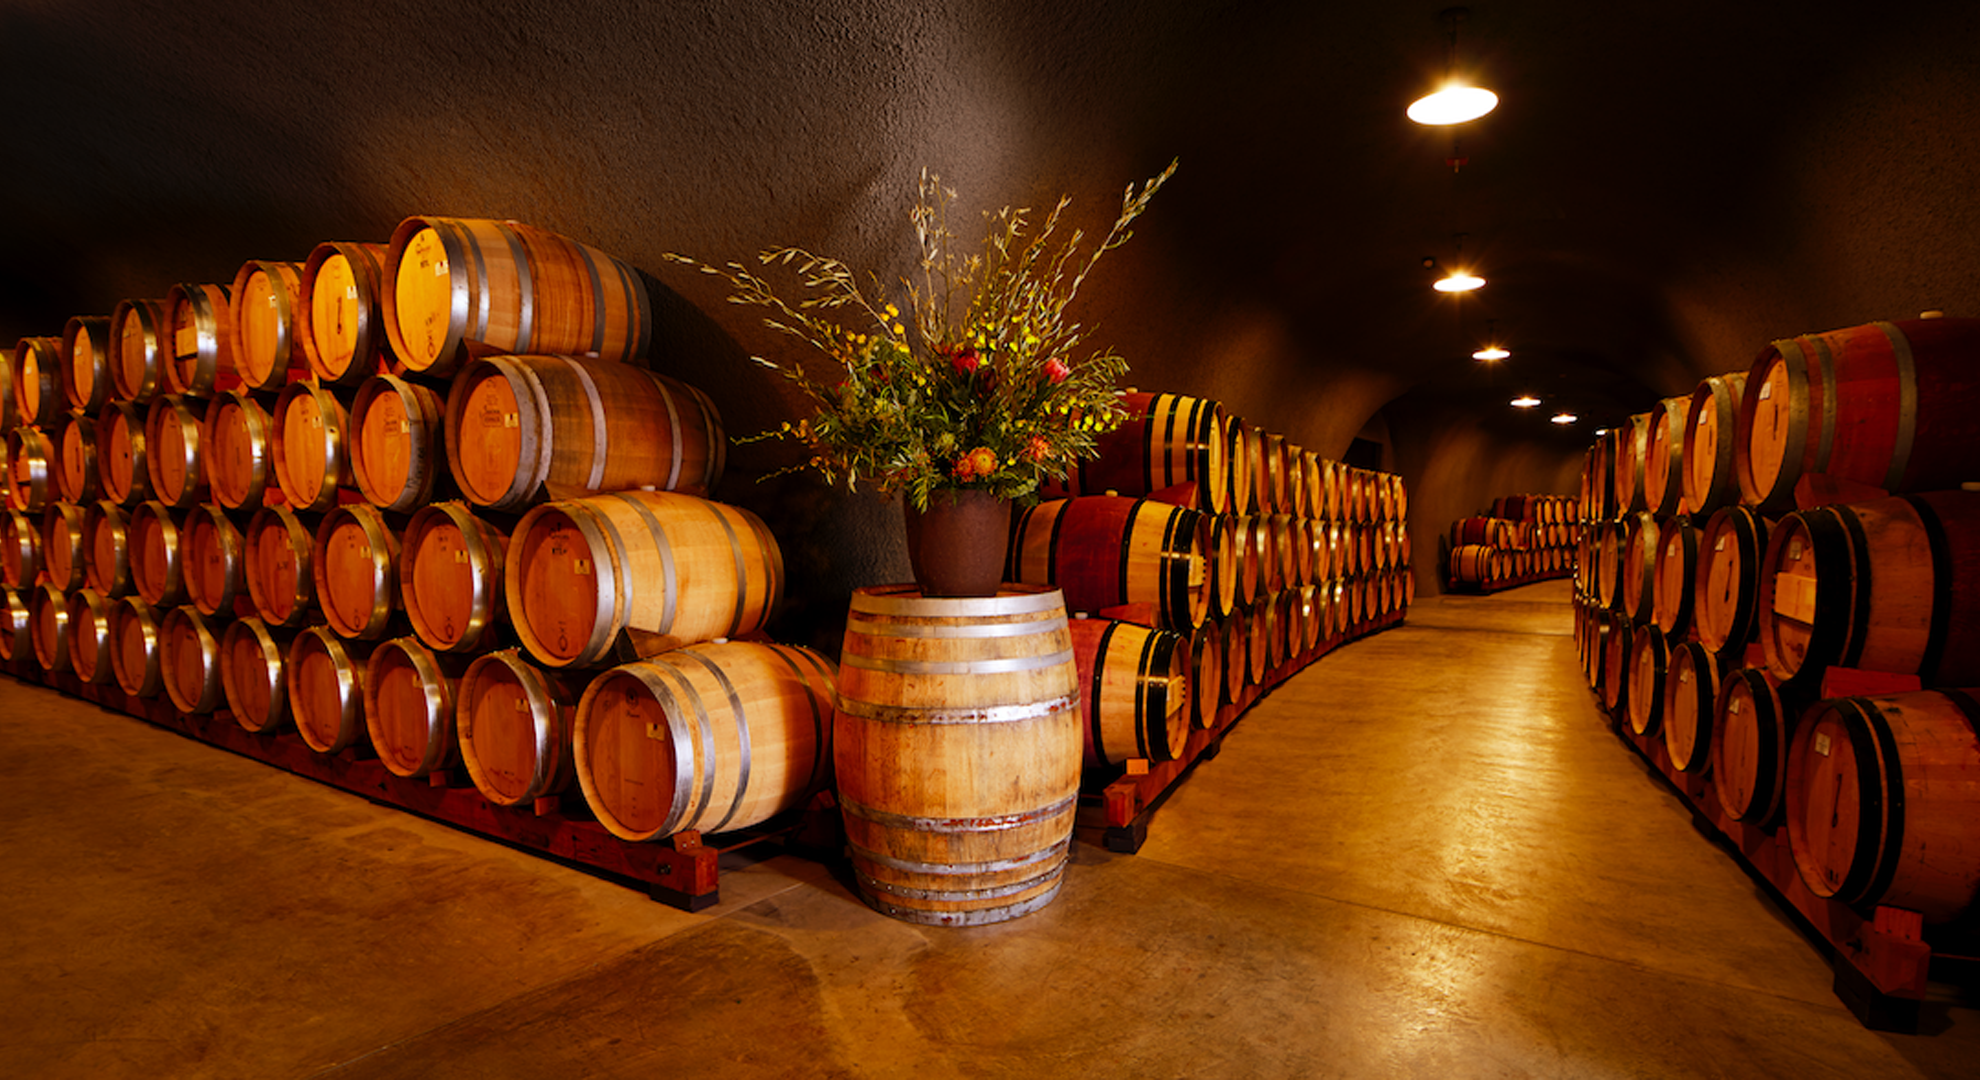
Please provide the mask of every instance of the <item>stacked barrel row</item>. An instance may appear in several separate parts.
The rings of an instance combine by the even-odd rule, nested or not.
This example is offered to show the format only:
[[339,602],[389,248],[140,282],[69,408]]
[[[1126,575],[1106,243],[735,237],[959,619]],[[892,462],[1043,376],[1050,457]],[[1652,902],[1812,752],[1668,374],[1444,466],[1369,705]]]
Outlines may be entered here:
[[1460,519],[1452,525],[1446,582],[1454,589],[1497,590],[1574,573],[1581,527],[1575,498],[1547,495],[1508,495],[1494,500],[1490,513]]
[[[1808,335],[1772,343],[1748,370],[1707,378],[1690,397],[1664,401],[1590,449],[1582,505],[1591,510],[1576,626],[1589,678],[1609,708],[1640,736],[1661,737],[1674,768],[1704,778],[1728,817],[1774,834],[1790,849],[1801,879],[1813,894],[1858,906],[1888,905],[1943,923],[1973,909],[1980,880],[1980,712],[1970,687],[1980,686],[1980,491],[1980,435],[1980,319],[1923,318]],[[1878,696],[1838,696],[1853,686],[1891,690]]]
[[1125,392],[1126,423],[1099,440],[1098,455],[1013,519],[1006,580],[1062,588],[1072,620],[1087,722],[1086,763],[1089,770],[1178,759],[1191,731],[1217,727],[1221,709],[1240,710],[1257,693],[1340,643],[1399,619],[1413,596],[1404,486],[1399,477],[1337,463],[1227,413],[1219,402],[1176,394]]
[[8,479],[0,653],[140,699],[162,695],[187,715],[226,709],[249,732],[292,730],[318,754],[375,754],[389,771],[411,779],[462,769],[491,803],[525,807],[577,787],[605,827],[628,840],[744,826],[791,807],[830,782],[833,664],[808,650],[732,639],[757,635],[782,594],[781,549],[754,514],[704,498],[721,478],[726,444],[718,413],[701,392],[646,368],[653,319],[641,276],[611,255],[522,222],[410,217],[386,243],[323,243],[303,262],[248,261],[229,284],[176,285],[160,300],[124,300],[110,316],[72,318],[61,337],[25,338],[9,356]]

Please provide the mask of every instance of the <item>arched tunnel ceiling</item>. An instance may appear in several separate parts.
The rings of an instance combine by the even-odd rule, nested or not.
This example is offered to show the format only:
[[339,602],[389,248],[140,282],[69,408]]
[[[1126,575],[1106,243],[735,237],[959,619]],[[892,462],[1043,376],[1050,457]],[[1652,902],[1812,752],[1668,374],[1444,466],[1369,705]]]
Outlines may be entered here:
[[[383,238],[408,213],[527,217],[618,252],[680,290],[752,350],[765,345],[710,287],[663,268],[667,249],[729,258],[784,241],[840,252],[884,274],[905,269],[904,201],[915,169],[932,164],[980,204],[1042,202],[1072,190],[1095,228],[1121,185],[1180,155],[1184,169],[1093,293],[1093,311],[1149,378],[1228,397],[1239,409],[1332,453],[1378,407],[1471,410],[1504,435],[1587,443],[1588,429],[1744,363],[1771,337],[1934,308],[1971,314],[1980,154],[1980,83],[1966,4],[1733,4],[1684,0],[1644,8],[1538,0],[1472,4],[1457,56],[1503,98],[1499,111],[1454,133],[1411,125],[1401,112],[1445,64],[1440,4],[1022,0],[934,5],[875,0],[743,5],[434,0],[331,7],[217,1],[162,8],[17,0],[0,6],[0,131],[12,152],[0,178],[0,335],[9,341],[182,280],[227,280],[244,258],[301,257],[320,239]],[[1431,293],[1423,256],[1454,260],[1458,235],[1489,286],[1459,301]],[[1525,389],[1589,421],[1557,432],[1500,404]],[[1491,370],[1468,359],[1490,322],[1516,356]]]

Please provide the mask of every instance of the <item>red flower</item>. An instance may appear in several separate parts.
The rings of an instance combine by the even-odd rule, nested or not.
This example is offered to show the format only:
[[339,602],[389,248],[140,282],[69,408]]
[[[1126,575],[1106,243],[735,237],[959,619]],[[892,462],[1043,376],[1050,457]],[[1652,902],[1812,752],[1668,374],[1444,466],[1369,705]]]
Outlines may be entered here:
[[1043,462],[1052,456],[1052,449],[1050,443],[1043,436],[1035,435],[1029,439],[1023,453],[1026,458],[1034,462]]
[[1051,383],[1055,385],[1062,383],[1071,373],[1070,367],[1058,358],[1054,358],[1047,361],[1044,367],[1044,373]]
[[949,352],[951,362],[957,372],[962,375],[967,376],[974,374],[980,365],[981,361],[980,355],[973,346],[963,345],[952,347]]

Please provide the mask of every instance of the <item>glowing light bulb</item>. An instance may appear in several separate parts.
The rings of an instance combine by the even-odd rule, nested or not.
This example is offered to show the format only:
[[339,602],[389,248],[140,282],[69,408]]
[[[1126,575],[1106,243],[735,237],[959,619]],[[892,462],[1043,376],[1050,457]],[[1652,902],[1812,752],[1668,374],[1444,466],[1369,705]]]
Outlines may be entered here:
[[1454,270],[1448,276],[1435,282],[1432,286],[1438,291],[1448,293],[1458,293],[1476,290],[1486,284],[1485,279],[1460,270]]
[[1413,121],[1428,126],[1442,126],[1466,122],[1486,115],[1495,108],[1499,100],[1497,94],[1485,89],[1454,84],[1418,99],[1407,108],[1407,116]]
[[1474,352],[1472,356],[1475,360],[1486,361],[1494,361],[1508,358],[1512,354],[1507,350],[1495,344]]
[[1531,408],[1541,404],[1540,399],[1529,394],[1526,394],[1511,400],[1510,404],[1515,407],[1522,408]]
[[1574,423],[1578,420],[1577,416],[1569,412],[1564,411],[1556,414],[1551,418],[1551,422],[1558,425],[1566,425]]

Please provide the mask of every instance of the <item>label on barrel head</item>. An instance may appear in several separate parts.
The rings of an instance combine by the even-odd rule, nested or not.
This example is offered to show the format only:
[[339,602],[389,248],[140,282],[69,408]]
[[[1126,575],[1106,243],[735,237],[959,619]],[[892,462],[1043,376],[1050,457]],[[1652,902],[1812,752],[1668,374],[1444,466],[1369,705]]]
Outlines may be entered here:
[[1722,535],[1718,539],[1714,547],[1714,552],[1724,552],[1727,538]]
[[573,572],[579,576],[589,575],[591,571],[591,565],[589,561],[582,558],[574,559],[573,568]]
[[1813,742],[1814,751],[1824,757],[1830,756],[1831,748],[1831,738],[1826,732],[1816,733]]
[[1772,382],[1770,381],[1762,384],[1759,394],[1759,400],[1765,401],[1771,398]]
[[1691,681],[1691,673],[1688,669],[1680,672],[1678,681],[1682,684],[1689,684]]
[[1740,698],[1734,697],[1729,702],[1727,708],[1728,714],[1737,715],[1743,711],[1742,707],[1743,703]]

